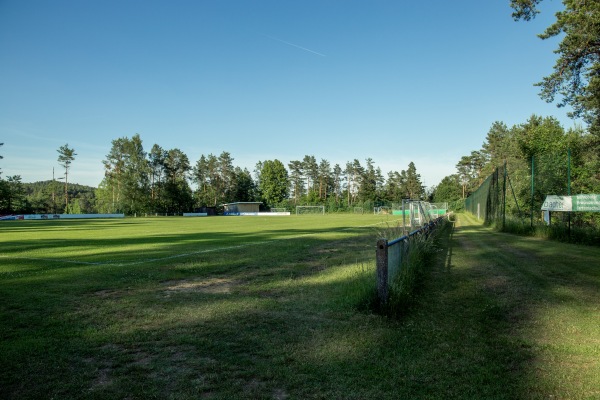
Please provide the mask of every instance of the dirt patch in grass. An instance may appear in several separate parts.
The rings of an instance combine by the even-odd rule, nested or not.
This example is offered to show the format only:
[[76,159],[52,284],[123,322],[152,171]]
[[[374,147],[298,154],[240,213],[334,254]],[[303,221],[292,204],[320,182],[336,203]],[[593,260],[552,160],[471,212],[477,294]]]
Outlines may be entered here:
[[496,275],[498,276],[493,276],[487,277],[483,283],[485,289],[489,290],[493,292],[500,293],[505,292],[511,280],[506,276],[500,275]]
[[112,379],[110,377],[111,368],[102,368],[98,370],[98,371],[96,379],[94,381],[90,390],[95,390],[96,388],[103,387],[110,385],[112,383]]
[[112,362],[108,360],[99,361],[95,358],[87,358],[83,360],[85,364],[89,365],[91,367],[96,367],[95,378],[91,382],[90,386],[87,390],[92,391],[98,390],[107,386],[111,385],[113,382],[112,376],[113,370]]
[[122,294],[123,293],[115,290],[106,289],[102,289],[104,290],[100,290],[93,293],[94,296],[105,299],[110,298],[116,298],[121,296]]
[[284,389],[275,389],[273,393],[273,398],[277,400],[284,400],[288,398],[289,397]]
[[174,280],[162,282],[166,295],[173,293],[190,293],[219,294],[230,294],[233,288],[239,284],[229,279],[219,278],[207,278],[209,279],[195,280]]
[[537,257],[530,251],[526,251],[516,248],[509,244],[498,244],[498,250],[508,254],[512,255],[514,259],[524,260],[528,260],[530,262],[538,262]]
[[477,249],[477,248],[473,242],[473,241],[467,239],[467,238],[459,236],[456,236],[456,239],[460,247],[468,251],[478,250]]

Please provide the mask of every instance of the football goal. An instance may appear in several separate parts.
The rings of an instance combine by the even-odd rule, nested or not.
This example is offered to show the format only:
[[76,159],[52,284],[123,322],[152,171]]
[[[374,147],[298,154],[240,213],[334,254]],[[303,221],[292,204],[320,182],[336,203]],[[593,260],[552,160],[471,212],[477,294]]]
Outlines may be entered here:
[[354,214],[363,214],[364,212],[364,211],[363,207],[354,207]]
[[378,207],[374,207],[374,213],[375,215],[386,214],[390,214],[392,213],[390,207],[384,206],[380,206]]
[[325,206],[296,206],[296,215],[315,214],[320,214],[324,215],[325,213]]

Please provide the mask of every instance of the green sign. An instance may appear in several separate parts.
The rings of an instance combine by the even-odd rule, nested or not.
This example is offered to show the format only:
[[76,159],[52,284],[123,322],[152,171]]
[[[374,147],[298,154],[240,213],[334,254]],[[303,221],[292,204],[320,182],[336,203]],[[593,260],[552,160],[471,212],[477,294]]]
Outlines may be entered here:
[[600,212],[600,195],[594,194],[587,194],[585,195],[582,194],[573,196],[573,211],[585,211]]
[[548,195],[543,204],[541,209],[547,211],[557,211],[568,212],[573,211],[586,212],[600,212],[600,195],[594,194],[579,194],[581,195],[567,196]]

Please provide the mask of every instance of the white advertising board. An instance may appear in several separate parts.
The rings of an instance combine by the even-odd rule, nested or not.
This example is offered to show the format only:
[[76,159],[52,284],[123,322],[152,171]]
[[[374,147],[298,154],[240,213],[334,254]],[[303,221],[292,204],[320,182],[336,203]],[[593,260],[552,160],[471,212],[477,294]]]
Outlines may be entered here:
[[541,210],[550,211],[560,211],[565,212],[572,211],[572,197],[568,196],[548,195],[545,200],[542,206]]

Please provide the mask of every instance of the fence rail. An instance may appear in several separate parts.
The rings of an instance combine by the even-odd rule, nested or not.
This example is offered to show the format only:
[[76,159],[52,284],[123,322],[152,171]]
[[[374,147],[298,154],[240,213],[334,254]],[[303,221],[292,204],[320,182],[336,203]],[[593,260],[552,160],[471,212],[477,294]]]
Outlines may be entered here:
[[426,235],[426,237],[435,229],[446,216],[446,214],[433,220],[427,223],[418,229],[413,231],[408,234],[396,239],[390,240],[384,238],[377,240],[376,253],[377,294],[380,304],[386,304],[389,297],[389,286],[396,276],[401,272],[403,265],[406,265],[411,249],[411,239],[419,235]]

